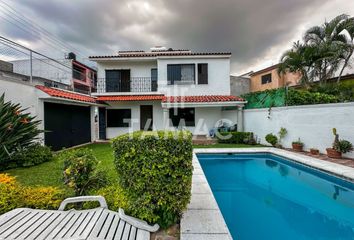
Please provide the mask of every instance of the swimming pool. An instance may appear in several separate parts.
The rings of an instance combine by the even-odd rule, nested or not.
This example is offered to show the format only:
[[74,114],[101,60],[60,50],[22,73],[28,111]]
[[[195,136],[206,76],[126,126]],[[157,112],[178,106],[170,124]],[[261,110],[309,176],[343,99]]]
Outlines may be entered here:
[[265,153],[249,154],[196,154],[228,227],[234,239],[249,240],[266,239],[275,240],[280,239],[292,240],[319,239],[323,240],[348,239],[354,239],[354,184],[352,183],[272,154]]

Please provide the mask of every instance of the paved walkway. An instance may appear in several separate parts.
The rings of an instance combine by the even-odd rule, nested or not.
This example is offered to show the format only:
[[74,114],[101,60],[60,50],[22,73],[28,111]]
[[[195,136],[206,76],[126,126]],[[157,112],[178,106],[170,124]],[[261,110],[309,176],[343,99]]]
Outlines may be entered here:
[[345,158],[339,159],[329,158],[327,155],[323,154],[317,155],[313,155],[309,152],[297,152],[291,149],[285,149],[291,152],[300,153],[300,154],[308,156],[322,160],[330,162],[335,163],[349,167],[350,167],[354,168],[354,159],[349,158]]

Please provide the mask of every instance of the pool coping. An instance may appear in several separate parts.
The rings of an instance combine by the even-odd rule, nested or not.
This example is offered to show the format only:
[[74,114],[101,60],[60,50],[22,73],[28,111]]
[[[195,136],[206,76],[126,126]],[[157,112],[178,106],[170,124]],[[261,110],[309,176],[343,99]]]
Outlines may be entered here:
[[180,231],[181,235],[180,239],[183,240],[203,240],[211,240],[232,239],[231,235],[215,199],[198,159],[196,154],[203,153],[268,153],[277,155],[287,159],[327,173],[339,177],[348,181],[354,182],[354,168],[341,165],[336,163],[324,161],[308,156],[292,152],[286,150],[268,147],[259,147],[255,148],[217,148],[193,149],[193,168],[194,166],[192,181],[192,194],[190,203],[184,212],[181,221],[181,226]]

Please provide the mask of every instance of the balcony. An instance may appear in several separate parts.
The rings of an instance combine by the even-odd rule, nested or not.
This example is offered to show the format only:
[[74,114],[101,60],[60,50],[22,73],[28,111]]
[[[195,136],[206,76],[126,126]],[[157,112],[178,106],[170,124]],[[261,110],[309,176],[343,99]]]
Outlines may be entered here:
[[146,77],[132,77],[128,79],[106,78],[98,78],[97,81],[97,93],[120,92],[156,92],[157,90],[157,86],[158,86],[156,78]]

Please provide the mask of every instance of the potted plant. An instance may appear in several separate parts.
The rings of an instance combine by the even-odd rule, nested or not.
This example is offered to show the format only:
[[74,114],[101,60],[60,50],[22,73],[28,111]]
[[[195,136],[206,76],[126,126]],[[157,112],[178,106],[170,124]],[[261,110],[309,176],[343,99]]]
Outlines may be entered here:
[[304,146],[303,141],[302,143],[299,137],[298,141],[296,141],[292,142],[292,147],[294,151],[301,152],[303,151],[303,144]]
[[314,155],[319,155],[319,150],[315,148],[311,148],[310,151],[311,154]]
[[352,145],[349,141],[345,140],[339,140],[339,134],[337,134],[336,128],[332,128],[334,129],[332,130],[335,137],[334,141],[332,145],[332,148],[328,148],[326,149],[327,153],[327,156],[331,158],[342,158],[342,153],[346,153],[351,151],[353,150],[353,146]]

